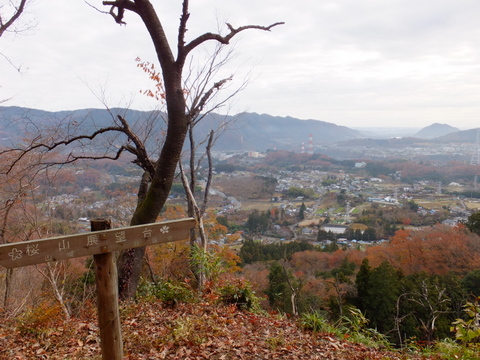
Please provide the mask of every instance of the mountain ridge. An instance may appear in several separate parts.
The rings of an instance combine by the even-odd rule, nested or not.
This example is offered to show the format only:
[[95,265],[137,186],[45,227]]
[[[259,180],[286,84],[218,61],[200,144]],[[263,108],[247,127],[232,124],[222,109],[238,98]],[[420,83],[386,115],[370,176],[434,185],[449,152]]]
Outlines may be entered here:
[[[310,119],[300,119],[289,116],[284,117],[265,114],[243,112],[235,115],[207,114],[196,126],[195,130],[197,143],[206,138],[211,130],[222,128],[223,134],[215,141],[215,149],[219,151],[264,151],[276,149],[300,152],[309,150],[310,144],[314,149],[336,143],[342,143],[348,145],[374,144],[382,146],[403,146],[420,142],[475,142],[476,136],[474,129],[461,131],[449,125],[435,123],[423,128],[412,135],[386,138],[372,138],[355,129],[320,120]],[[111,126],[118,114],[125,118],[133,128],[144,132],[145,139],[149,138],[149,133],[145,132],[145,122],[152,121],[151,133],[165,129],[164,113],[157,111],[144,111],[120,108],[104,109],[89,108],[74,110],[51,111],[13,106],[2,106],[0,110],[0,146],[13,146],[23,132],[38,131],[37,127],[48,126],[71,126],[70,131],[90,132],[101,127]]]
[[[310,139],[317,144],[325,144],[365,137],[360,132],[346,127],[319,120],[302,120],[291,117],[272,116],[267,114],[247,113],[242,113],[232,116],[212,113],[206,115],[195,127],[197,142],[206,138],[212,129],[223,128],[224,132],[216,141],[215,146],[217,150],[244,151],[265,151],[269,149],[280,149],[296,151],[300,151],[303,146],[307,147]],[[7,146],[24,131],[33,126],[68,126],[75,123],[75,131],[91,131],[100,127],[111,126],[117,114],[128,120],[132,128],[140,129],[145,120],[156,118],[155,123],[151,128],[160,131],[166,127],[162,118],[166,115],[158,111],[144,111],[116,108],[108,109],[82,109],[71,111],[62,111],[54,112],[18,107],[0,107],[0,131],[1,137],[11,139],[10,143],[1,142],[0,145]]]

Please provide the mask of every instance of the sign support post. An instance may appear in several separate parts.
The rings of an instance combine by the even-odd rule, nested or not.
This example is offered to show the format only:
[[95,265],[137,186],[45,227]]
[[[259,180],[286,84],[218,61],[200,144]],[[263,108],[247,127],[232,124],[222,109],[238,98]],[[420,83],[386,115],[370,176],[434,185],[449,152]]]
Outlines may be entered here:
[[[95,275],[97,294],[98,320],[100,333],[102,356],[102,360],[123,360],[123,345],[120,320],[118,298],[118,274],[113,252],[98,254],[93,255],[95,267]],[[111,229],[111,222],[104,219],[91,220],[91,232]]]

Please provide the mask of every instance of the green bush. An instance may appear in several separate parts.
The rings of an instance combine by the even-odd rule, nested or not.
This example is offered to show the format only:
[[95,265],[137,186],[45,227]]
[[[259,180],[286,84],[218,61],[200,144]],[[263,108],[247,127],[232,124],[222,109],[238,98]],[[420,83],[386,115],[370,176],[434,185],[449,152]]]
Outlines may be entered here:
[[467,301],[463,307],[466,314],[467,318],[466,320],[462,319],[456,319],[456,321],[452,323],[451,331],[455,332],[455,338],[464,344],[480,343],[480,307],[479,303],[480,297],[477,297],[474,303]]
[[342,332],[348,333],[350,341],[361,343],[375,348],[382,347],[390,348],[390,343],[388,342],[387,337],[376,330],[368,327],[368,320],[360,310],[352,306],[348,310],[348,314],[342,317],[342,326],[345,330]]
[[217,290],[220,296],[220,299],[223,304],[231,305],[230,304],[236,305],[240,309],[252,311],[256,311],[260,310],[260,300],[253,289],[251,283],[244,279],[233,279],[219,285]]
[[203,274],[206,280],[214,282],[218,280],[219,276],[225,271],[225,267],[223,261],[219,255],[214,251],[206,251],[201,248],[195,244],[192,248],[190,256],[190,260],[197,275]]
[[340,335],[339,330],[335,326],[331,324],[323,314],[317,311],[314,312],[302,314],[300,318],[300,324],[304,329],[313,331],[314,332],[321,332],[333,334]]
[[188,283],[182,282],[163,281],[156,283],[142,279],[139,285],[136,297],[147,300],[152,300],[156,299],[170,305],[174,305],[180,302],[192,302],[195,298],[195,293]]
[[473,346],[465,346],[457,343],[451,339],[446,339],[435,343],[431,349],[426,349],[422,352],[426,355],[438,356],[438,354],[441,354],[441,359],[450,360],[455,360],[459,359],[464,360],[476,360],[480,359],[480,348],[478,348],[478,344],[474,344]]

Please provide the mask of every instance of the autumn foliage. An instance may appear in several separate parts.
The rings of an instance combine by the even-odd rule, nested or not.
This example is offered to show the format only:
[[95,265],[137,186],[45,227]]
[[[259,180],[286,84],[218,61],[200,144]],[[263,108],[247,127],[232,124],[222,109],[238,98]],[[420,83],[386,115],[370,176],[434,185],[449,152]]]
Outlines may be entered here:
[[464,226],[454,227],[437,225],[432,228],[414,231],[408,230],[398,230],[388,245],[368,248],[367,255],[372,266],[377,266],[386,260],[396,268],[401,269],[405,275],[422,272],[432,275],[444,275],[450,272],[457,274],[465,274],[470,271],[477,269],[480,263],[480,238],[476,235],[467,231]]

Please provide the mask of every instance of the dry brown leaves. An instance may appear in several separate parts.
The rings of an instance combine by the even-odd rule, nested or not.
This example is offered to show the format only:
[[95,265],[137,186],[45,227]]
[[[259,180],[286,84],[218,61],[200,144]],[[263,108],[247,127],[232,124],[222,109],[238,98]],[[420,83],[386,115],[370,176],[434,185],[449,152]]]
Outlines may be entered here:
[[[141,302],[123,305],[121,310],[123,337],[126,360],[155,359],[180,359],[184,360],[211,359],[215,360],[240,359],[346,359],[351,360],[372,359],[400,359],[400,356],[390,352],[377,350],[336,338],[327,334],[312,334],[301,329],[294,321],[273,316],[265,316],[239,311],[234,307],[219,307],[207,303],[197,304],[181,304],[174,308],[166,308],[160,303]],[[33,329],[31,334],[20,333],[13,322],[0,322],[0,359],[101,359],[98,330],[95,314],[89,314],[82,318],[71,319],[54,329],[38,332]]]

